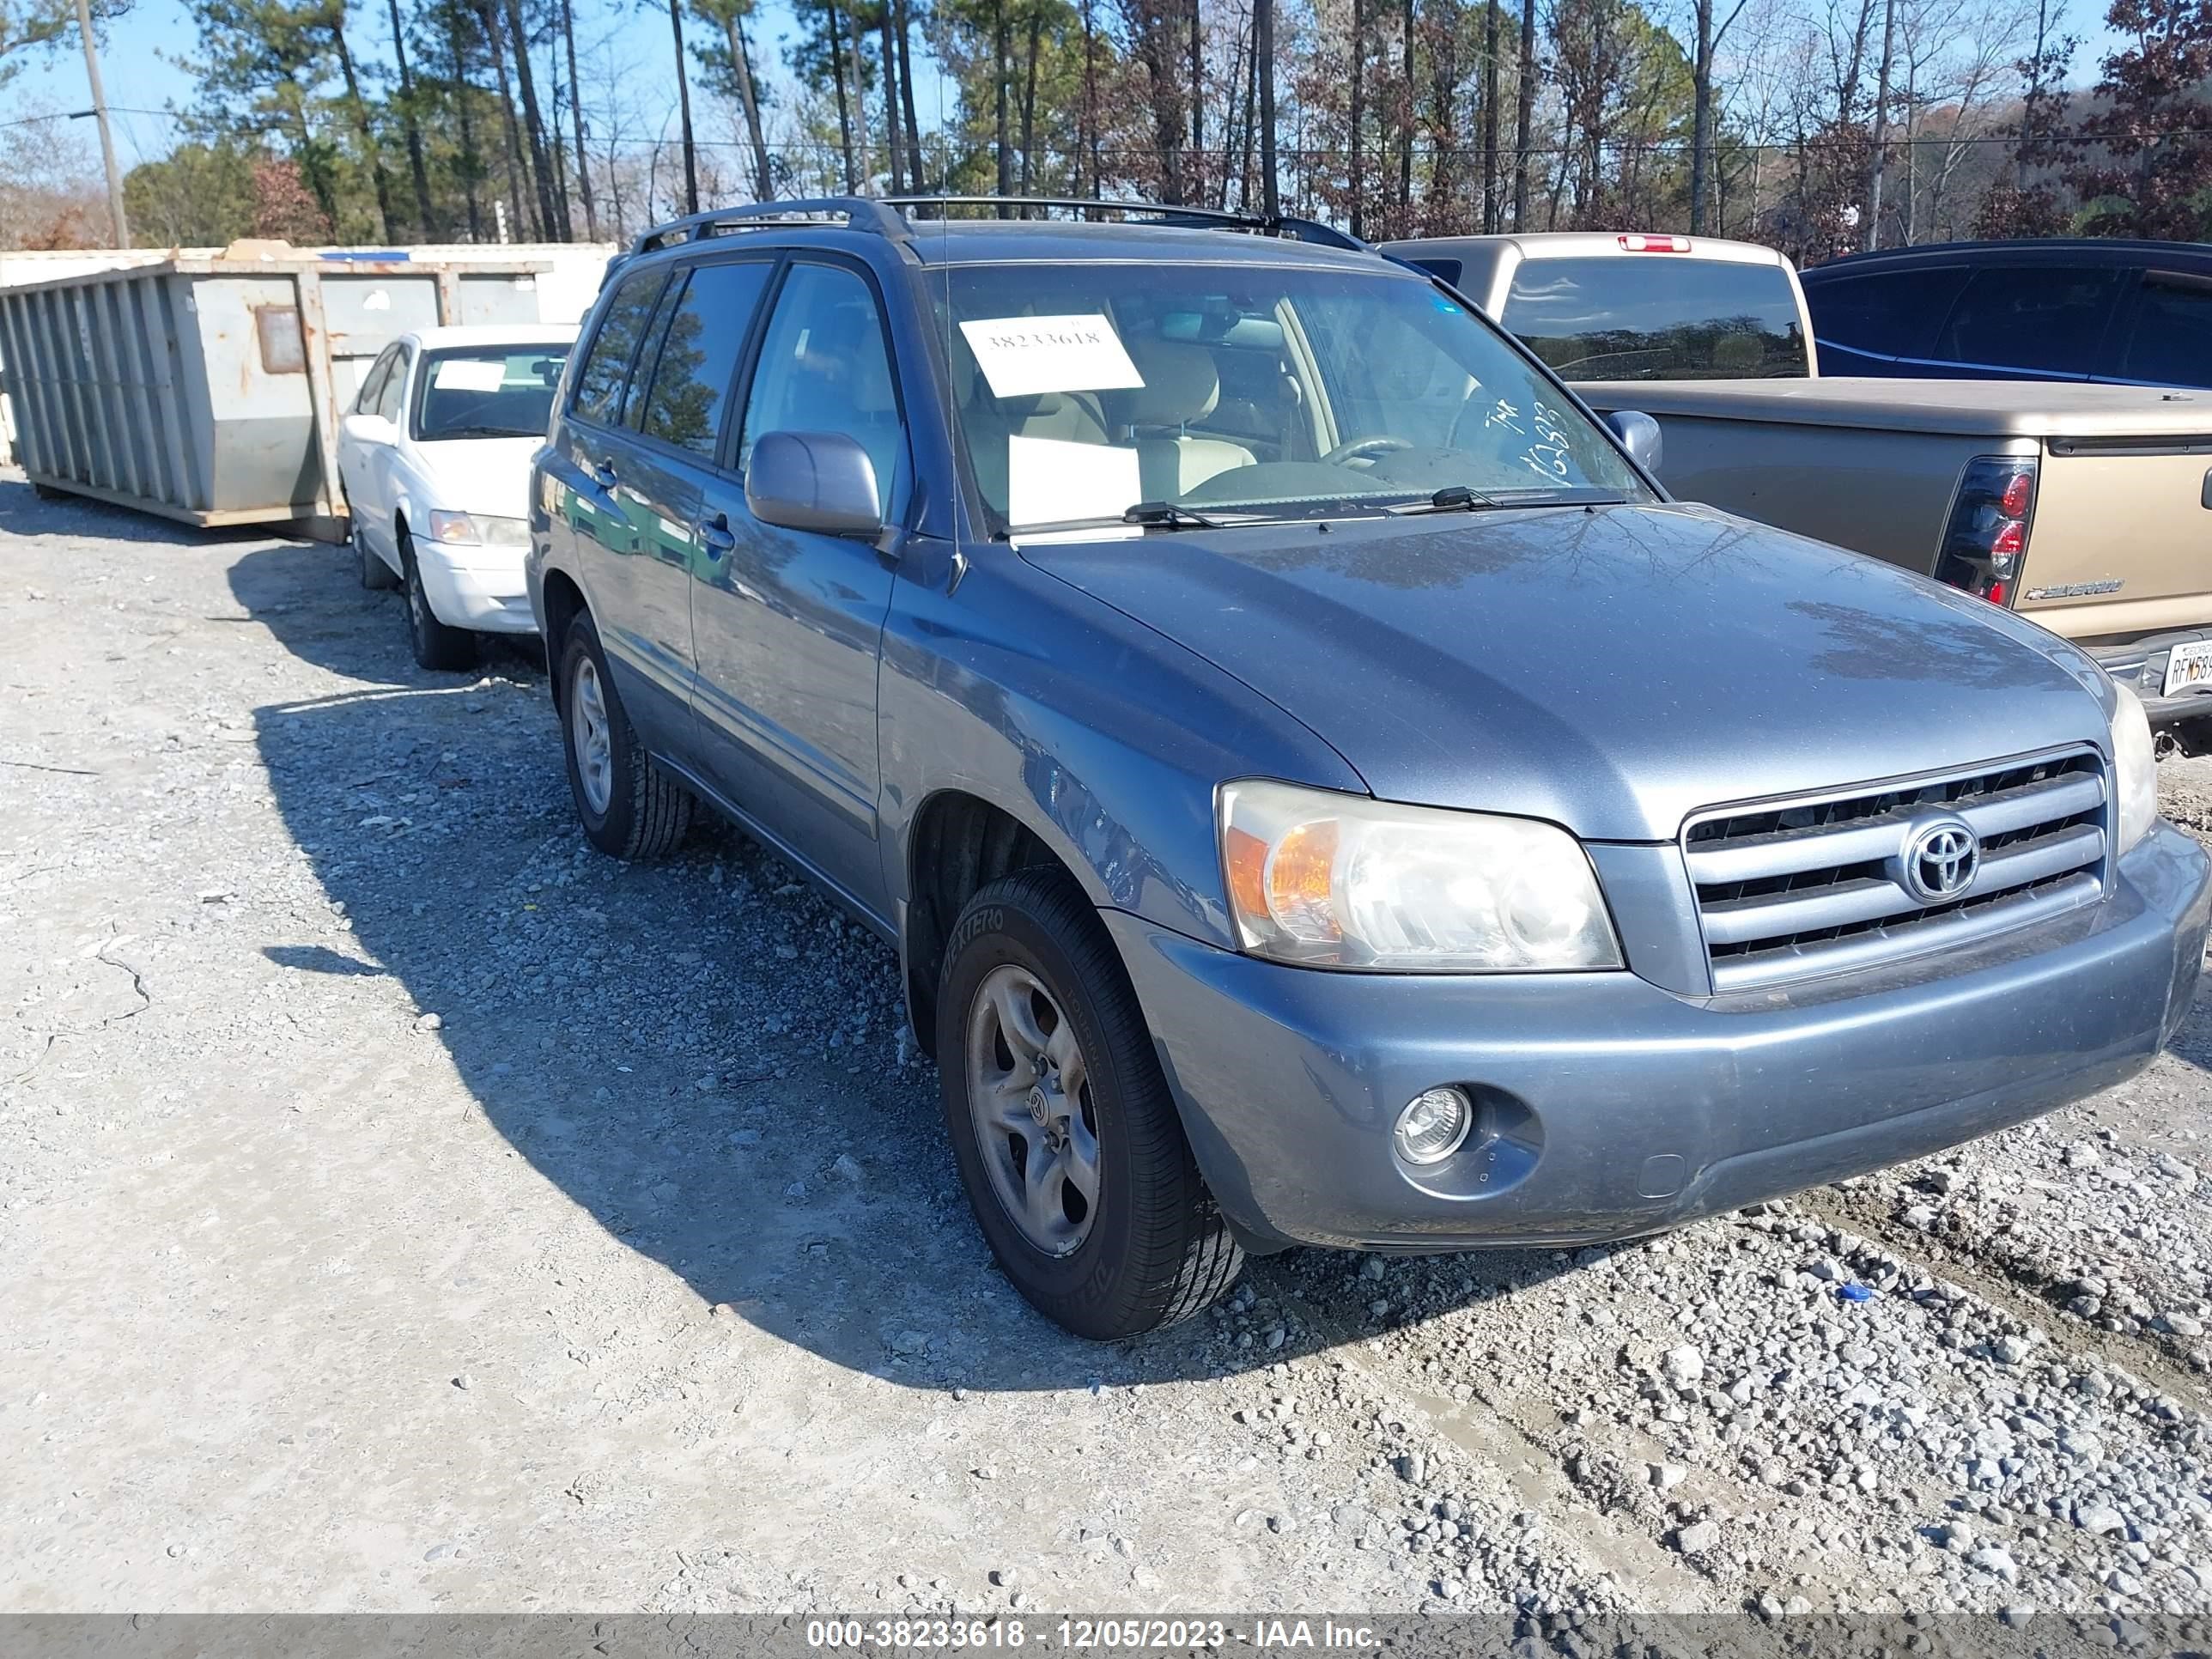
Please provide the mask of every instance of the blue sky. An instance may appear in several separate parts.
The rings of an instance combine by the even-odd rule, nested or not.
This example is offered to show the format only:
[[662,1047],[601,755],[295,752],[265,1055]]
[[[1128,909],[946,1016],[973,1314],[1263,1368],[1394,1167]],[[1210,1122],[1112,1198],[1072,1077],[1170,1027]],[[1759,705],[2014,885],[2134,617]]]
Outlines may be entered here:
[[[111,28],[101,54],[103,76],[124,166],[167,153],[175,125],[160,113],[172,104],[188,106],[196,99],[196,80],[177,62],[193,54],[198,39],[184,0],[139,0],[132,11]],[[626,78],[641,106],[652,101],[654,88],[670,110],[675,100],[674,82],[665,72],[673,49],[665,9],[639,9],[616,0],[574,0],[581,74],[589,83],[592,43],[618,30],[618,51],[639,71]],[[89,95],[82,54],[72,33],[62,51],[32,57],[0,94],[0,118],[88,108]],[[796,28],[789,0],[762,0],[750,35],[764,76],[783,81],[782,46]],[[388,12],[383,0],[356,0],[348,40],[358,56],[388,65],[390,59]],[[88,119],[61,129],[97,166],[96,141]],[[917,74],[925,122],[940,88]],[[664,111],[657,103],[647,112],[648,129],[657,128]],[[725,136],[702,129],[701,137]]]
[[[174,126],[158,112],[171,104],[189,105],[196,95],[193,78],[175,62],[193,52],[197,37],[183,0],[141,0],[112,31],[101,59],[124,166],[167,153]],[[642,71],[635,80],[665,90],[672,107],[673,83],[662,72],[672,48],[664,12],[635,10],[611,0],[575,0],[580,47],[619,30],[619,50]],[[82,109],[89,100],[82,57],[71,40],[66,50],[33,58],[0,94],[0,116]],[[789,0],[763,0],[754,37],[766,72],[782,77],[781,46],[794,27]],[[2092,82],[2102,56],[2120,44],[2098,18],[2096,27],[2086,27],[2100,0],[2076,0],[2071,9],[2086,38],[2075,60],[2075,81]],[[352,33],[361,55],[388,61],[389,44],[383,4],[356,5]],[[63,127],[97,166],[89,121]],[[918,86],[927,109],[942,88],[925,82]],[[650,111],[648,125],[657,126],[661,110]]]

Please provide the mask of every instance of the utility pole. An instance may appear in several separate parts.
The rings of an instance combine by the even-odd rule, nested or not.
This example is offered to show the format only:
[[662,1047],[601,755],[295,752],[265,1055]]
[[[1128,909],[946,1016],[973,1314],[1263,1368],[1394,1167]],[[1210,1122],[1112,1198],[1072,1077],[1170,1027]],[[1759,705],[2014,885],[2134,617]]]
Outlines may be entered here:
[[128,249],[131,244],[125,204],[122,179],[114,148],[88,0],[76,0],[76,10],[82,40],[93,108],[103,155],[112,223],[116,247]]

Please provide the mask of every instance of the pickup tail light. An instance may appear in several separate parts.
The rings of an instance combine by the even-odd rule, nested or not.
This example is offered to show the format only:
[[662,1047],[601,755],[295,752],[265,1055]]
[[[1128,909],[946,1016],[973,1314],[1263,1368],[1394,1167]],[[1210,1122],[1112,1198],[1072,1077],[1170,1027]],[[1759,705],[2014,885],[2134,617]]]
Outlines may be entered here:
[[1981,457],[1971,461],[1965,470],[1939,551],[1935,573],[1942,581],[2000,605],[2015,604],[2032,526],[2037,479],[2037,462],[2033,457]]
[[1616,238],[1619,245],[1624,251],[1632,252],[1689,252],[1692,247],[1691,240],[1686,236],[1635,234],[1622,234]]

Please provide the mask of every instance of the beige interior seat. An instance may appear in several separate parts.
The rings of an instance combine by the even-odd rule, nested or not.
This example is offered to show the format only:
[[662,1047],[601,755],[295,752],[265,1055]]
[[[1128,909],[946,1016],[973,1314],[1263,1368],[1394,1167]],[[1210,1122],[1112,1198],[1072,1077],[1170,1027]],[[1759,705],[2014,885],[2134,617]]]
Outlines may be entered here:
[[1008,439],[1013,435],[1103,445],[1109,442],[1109,430],[1097,394],[1087,392],[1061,392],[1003,398],[994,397],[979,368],[969,374],[968,396],[963,402],[962,422],[980,488],[990,500],[1003,502],[1008,499]]
[[1201,345],[1156,339],[1128,341],[1129,354],[1145,383],[1141,387],[1109,393],[1111,412],[1131,429],[1139,454],[1141,484],[1146,500],[1173,500],[1222,472],[1255,463],[1253,451],[1229,440],[1189,434],[1186,426],[1214,412],[1219,396],[1219,375],[1212,353]]

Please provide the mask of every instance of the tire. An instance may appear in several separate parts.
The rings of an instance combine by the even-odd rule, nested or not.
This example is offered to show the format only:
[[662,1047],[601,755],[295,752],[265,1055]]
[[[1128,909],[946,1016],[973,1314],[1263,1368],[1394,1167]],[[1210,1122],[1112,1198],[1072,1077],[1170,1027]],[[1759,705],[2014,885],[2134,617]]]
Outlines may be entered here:
[[[573,800],[586,838],[600,851],[626,862],[660,858],[679,846],[688,830],[695,807],[694,796],[646,754],[620,702],[597,634],[588,617],[578,616],[561,639],[556,706],[561,716],[564,752]],[[595,758],[591,750],[602,744],[605,753]]]
[[439,619],[431,607],[422,582],[410,535],[403,525],[396,532],[403,566],[409,636],[414,659],[422,669],[436,671],[463,670],[475,665],[478,645],[471,631],[451,627]]
[[[1199,1174],[1138,1002],[1109,938],[1079,889],[1059,870],[1027,869],[987,884],[967,904],[951,933],[939,987],[938,1042],[944,1111],[957,1165],[978,1223],[1003,1271],[1029,1302],[1068,1332],[1096,1341],[1129,1339],[1188,1318],[1212,1303],[1236,1279],[1243,1256]],[[1049,1066],[1024,1060],[1000,1009],[1013,998],[1016,1024],[1024,1000]],[[1015,1191],[1037,1192],[1030,1176],[1035,1157],[1048,1158],[1042,1203],[1018,1212]],[[1072,1058],[1081,1075],[1072,1093],[1060,1089]],[[1095,1200],[1081,1192],[1085,1158]]]
[[362,532],[357,517],[352,520],[350,539],[359,562],[359,576],[362,587],[372,591],[391,591],[401,586],[399,577],[383,559],[371,550]]

